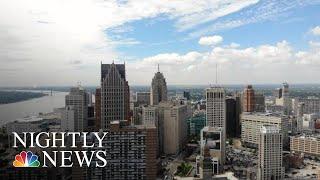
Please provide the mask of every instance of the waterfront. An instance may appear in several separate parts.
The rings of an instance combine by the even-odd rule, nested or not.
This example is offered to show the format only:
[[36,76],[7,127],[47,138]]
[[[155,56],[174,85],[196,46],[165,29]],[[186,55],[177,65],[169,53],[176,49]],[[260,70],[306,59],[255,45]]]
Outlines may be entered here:
[[65,98],[66,92],[52,92],[52,96],[51,97],[50,92],[43,92],[48,94],[48,96],[41,97],[19,102],[7,104],[4,104],[0,105],[0,127],[8,122],[14,121],[19,118],[22,118],[28,116],[36,116],[40,113],[45,113],[52,112],[54,108],[56,108],[63,107],[65,103]]

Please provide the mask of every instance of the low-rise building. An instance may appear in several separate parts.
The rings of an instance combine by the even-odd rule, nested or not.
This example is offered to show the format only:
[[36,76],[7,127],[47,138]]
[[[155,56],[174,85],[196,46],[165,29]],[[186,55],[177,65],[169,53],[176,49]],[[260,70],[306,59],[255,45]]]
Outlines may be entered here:
[[307,154],[311,155],[320,156],[320,136],[318,135],[314,135],[314,134],[312,135],[305,135],[291,136],[290,139],[290,150],[293,152],[298,152]]

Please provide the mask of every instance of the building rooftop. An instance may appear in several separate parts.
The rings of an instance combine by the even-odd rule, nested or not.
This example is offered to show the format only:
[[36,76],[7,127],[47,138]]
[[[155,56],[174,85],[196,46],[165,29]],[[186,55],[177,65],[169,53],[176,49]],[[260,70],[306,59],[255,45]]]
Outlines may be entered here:
[[314,134],[300,134],[295,136],[291,136],[294,137],[304,139],[319,140],[320,140],[320,134],[318,133]]
[[283,117],[285,116],[279,113],[276,113],[272,112],[274,113],[268,112],[244,112],[243,111],[242,116],[250,116],[261,117],[265,117],[263,118],[268,117],[275,117],[280,118],[278,117]]
[[15,119],[17,120],[13,122],[23,123],[34,122],[41,121],[44,119],[39,117],[33,116],[28,116],[24,118]]
[[225,92],[225,88],[219,85],[214,85],[212,86],[211,84],[209,88],[206,88],[206,91],[221,91]]
[[268,133],[279,133],[279,128],[277,126],[265,125],[261,127],[260,132],[265,134]]

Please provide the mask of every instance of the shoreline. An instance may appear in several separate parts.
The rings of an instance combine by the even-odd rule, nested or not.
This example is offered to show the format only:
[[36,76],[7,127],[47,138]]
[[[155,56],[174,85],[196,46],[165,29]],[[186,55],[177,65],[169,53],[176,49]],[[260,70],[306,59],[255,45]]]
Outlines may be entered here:
[[0,91],[0,105],[6,105],[10,104],[17,103],[34,99],[41,98],[47,96],[48,96],[48,94],[40,92],[21,91]]

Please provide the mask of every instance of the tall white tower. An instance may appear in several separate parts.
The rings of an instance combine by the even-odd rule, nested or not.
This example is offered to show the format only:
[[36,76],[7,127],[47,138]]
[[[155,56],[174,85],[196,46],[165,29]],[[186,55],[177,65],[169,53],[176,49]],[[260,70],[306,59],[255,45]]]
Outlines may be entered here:
[[259,151],[258,172],[258,180],[271,180],[269,179],[279,180],[283,179],[284,173],[284,167],[282,167],[282,133],[280,133],[279,128],[276,126],[269,126],[265,125],[267,126],[262,126],[260,130],[259,147]]
[[[65,103],[66,107],[71,106],[73,107],[74,114],[75,113],[73,118],[74,122],[67,122],[73,126],[74,127],[69,130],[73,129],[75,131],[85,131],[88,125],[87,120],[87,115],[88,97],[86,92],[83,88],[79,86],[80,87],[75,87],[71,88],[69,94],[65,96]],[[69,128],[67,127],[63,127],[62,129]]]
[[[225,89],[221,87],[212,87],[206,89],[206,126],[210,126],[203,128],[215,128],[215,131],[220,131],[219,136],[219,138],[217,136],[214,141],[217,141],[216,144],[218,142],[218,138],[219,140],[219,148],[216,148],[221,152],[217,153],[212,154],[214,155],[212,156],[216,158],[216,156],[218,153],[220,157],[218,157],[221,165],[223,165],[225,161],[225,157],[226,129],[226,97],[225,99],[226,94]],[[201,134],[201,137],[206,135],[205,134]]]
[[212,87],[206,89],[206,117],[207,121],[206,125],[208,126],[215,127],[223,128],[223,130],[225,130],[226,122],[226,113],[225,94],[226,94],[224,88],[220,87]]

